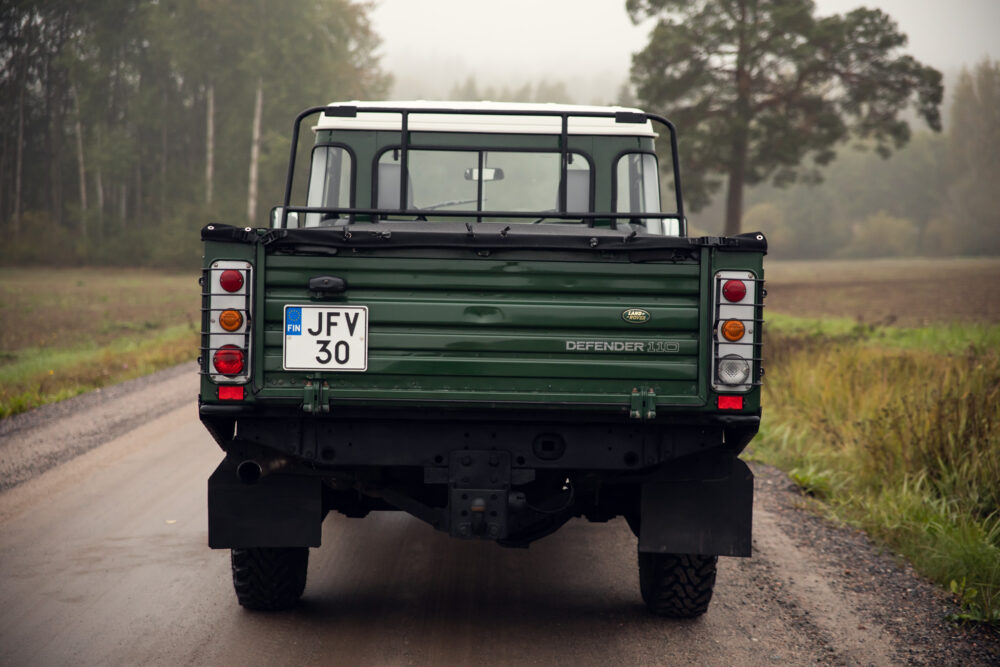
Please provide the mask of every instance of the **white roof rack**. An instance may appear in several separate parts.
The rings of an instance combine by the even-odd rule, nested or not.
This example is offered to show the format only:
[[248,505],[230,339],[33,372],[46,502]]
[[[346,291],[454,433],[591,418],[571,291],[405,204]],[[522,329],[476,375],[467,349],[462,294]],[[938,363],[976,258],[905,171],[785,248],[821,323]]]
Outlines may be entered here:
[[[312,130],[368,130],[401,131],[401,114],[373,111],[377,109],[406,109],[410,111],[408,125],[409,131],[535,134],[559,134],[561,130],[561,117],[545,115],[502,115],[510,111],[546,114],[606,112],[611,113],[644,113],[638,109],[613,106],[590,106],[543,103],[525,103],[430,101],[419,100],[391,102],[354,101],[330,103],[331,107],[357,107],[356,116],[328,116],[322,113]],[[567,133],[575,135],[610,135],[656,137],[649,119],[642,123],[616,122],[615,117],[569,116]],[[430,113],[422,111],[427,109],[477,112],[473,114]],[[496,111],[496,116],[485,112]]]

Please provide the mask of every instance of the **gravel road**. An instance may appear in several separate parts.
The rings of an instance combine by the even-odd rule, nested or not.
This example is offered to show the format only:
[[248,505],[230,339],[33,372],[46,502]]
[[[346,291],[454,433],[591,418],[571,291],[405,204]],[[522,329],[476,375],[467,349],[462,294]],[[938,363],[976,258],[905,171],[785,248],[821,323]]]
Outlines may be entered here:
[[780,472],[757,465],[753,559],[721,559],[716,594],[708,614],[696,621],[667,621],[647,615],[639,597],[633,537],[622,520],[597,525],[578,520],[526,550],[505,550],[488,543],[454,541],[405,515],[378,512],[361,521],[330,515],[324,525],[323,548],[312,550],[309,579],[301,606],[289,612],[267,614],[242,611],[232,593],[227,552],[206,548],[206,480],[222,454],[198,422],[193,401],[197,384],[193,369],[188,365],[0,423],[0,663],[13,665],[102,664],[519,664],[649,665],[658,664],[762,665],[767,664],[999,664],[1000,642],[993,633],[949,624],[943,617],[955,610],[947,596],[871,545],[862,533],[833,526],[802,507],[804,501]]

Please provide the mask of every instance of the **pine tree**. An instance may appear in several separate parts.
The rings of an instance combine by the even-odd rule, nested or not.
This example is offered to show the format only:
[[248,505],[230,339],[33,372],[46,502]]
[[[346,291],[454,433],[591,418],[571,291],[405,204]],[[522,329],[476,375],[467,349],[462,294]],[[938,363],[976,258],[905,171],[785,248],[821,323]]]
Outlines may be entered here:
[[[908,40],[890,17],[878,10],[859,8],[844,15],[816,18],[813,0],[627,0],[626,6],[634,22],[657,17],[647,46],[633,56],[632,77],[641,106],[664,114],[678,125],[686,200],[693,211],[705,206],[726,179],[725,234],[740,232],[744,187],[770,180],[781,187],[801,178],[819,179],[818,168],[835,158],[835,146],[850,135],[871,141],[882,156],[907,143],[910,129],[899,113],[912,102],[931,128],[940,130],[941,74],[899,51]],[[808,169],[800,165],[807,156],[813,163]]]

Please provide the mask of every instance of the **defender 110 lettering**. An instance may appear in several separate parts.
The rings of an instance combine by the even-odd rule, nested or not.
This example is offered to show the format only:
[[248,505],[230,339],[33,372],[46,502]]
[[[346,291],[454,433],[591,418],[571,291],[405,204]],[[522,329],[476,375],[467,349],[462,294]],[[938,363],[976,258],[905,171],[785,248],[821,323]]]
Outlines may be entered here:
[[625,341],[566,341],[566,350],[571,351],[618,352],[649,352],[672,353],[677,352],[681,349],[679,343],[668,341],[651,341],[647,342]]
[[[675,127],[665,118],[635,109],[544,104],[348,102],[306,109],[294,121],[284,201],[272,210],[270,227],[240,228],[216,224],[204,227],[200,418],[226,455],[208,481],[209,546],[230,549],[237,602],[251,609],[281,609],[295,604],[305,590],[309,549],[320,546],[322,521],[331,510],[356,519],[375,511],[404,511],[455,538],[490,540],[503,547],[527,547],[572,520],[605,522],[622,516],[636,536],[640,595],[653,614],[687,618],[705,613],[712,595],[718,556],[750,556],[753,475],[738,457],[759,427],[764,236],[689,237],[684,214]],[[309,155],[299,155],[300,128],[308,118],[313,134]]]

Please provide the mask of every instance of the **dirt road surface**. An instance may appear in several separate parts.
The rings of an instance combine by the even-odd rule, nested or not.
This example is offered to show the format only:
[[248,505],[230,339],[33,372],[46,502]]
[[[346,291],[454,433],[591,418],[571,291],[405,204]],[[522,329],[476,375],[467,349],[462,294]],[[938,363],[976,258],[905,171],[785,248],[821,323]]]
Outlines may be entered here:
[[[222,456],[195,416],[196,375],[174,371],[96,401],[72,404],[23,420],[0,436],[0,461],[23,480],[0,494],[0,665],[114,664],[203,664],[544,665],[987,664],[999,658],[991,636],[954,626],[942,618],[953,609],[945,595],[873,549],[862,534],[830,526],[803,509],[783,475],[758,467],[753,559],[721,559],[716,594],[708,614],[696,621],[668,621],[647,615],[638,594],[635,539],[621,519],[601,525],[578,520],[526,550],[504,550],[490,543],[453,541],[405,514],[381,513],[356,521],[331,514],[324,523],[323,548],[312,550],[308,584],[300,607],[285,613],[246,612],[235,603],[227,553],[206,548],[206,479]],[[31,464],[26,441],[67,438],[77,444],[128,413],[134,428],[112,427],[107,440],[66,461],[47,449],[48,463]],[[181,406],[144,420],[141,405]]]

